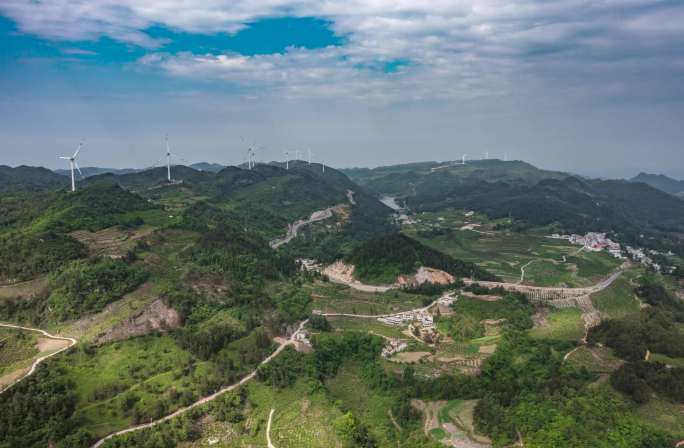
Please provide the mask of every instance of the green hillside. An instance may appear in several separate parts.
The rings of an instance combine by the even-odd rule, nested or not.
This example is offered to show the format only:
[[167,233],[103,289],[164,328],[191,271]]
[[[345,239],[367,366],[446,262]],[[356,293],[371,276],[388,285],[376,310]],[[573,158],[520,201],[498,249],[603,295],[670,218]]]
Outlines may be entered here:
[[382,167],[371,169],[353,169],[341,170],[354,181],[379,194],[398,195],[410,195],[423,184],[431,185],[435,187],[444,186],[459,182],[471,183],[476,182],[504,182],[513,184],[532,185],[543,179],[562,179],[569,176],[565,173],[543,170],[522,161],[504,161],[492,159],[469,161],[464,165],[459,161],[417,163]]
[[630,182],[638,182],[645,183],[664,192],[676,195],[679,194],[684,194],[684,181],[680,180],[677,180],[661,174],[651,174],[642,172],[630,179]]
[[495,280],[494,276],[474,264],[455,259],[402,234],[394,234],[369,241],[355,248],[346,259],[356,267],[355,274],[359,280],[375,283],[393,283],[399,275],[415,273],[418,268],[422,266],[439,269],[458,277],[471,277],[482,280]]

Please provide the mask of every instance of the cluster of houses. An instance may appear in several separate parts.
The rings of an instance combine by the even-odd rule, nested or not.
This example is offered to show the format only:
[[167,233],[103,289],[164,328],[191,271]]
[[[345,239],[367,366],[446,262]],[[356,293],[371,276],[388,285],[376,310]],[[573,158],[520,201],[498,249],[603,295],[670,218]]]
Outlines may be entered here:
[[[403,326],[408,324],[408,330],[415,336],[428,343],[436,343],[440,334],[436,331],[433,314],[426,308],[418,310],[403,312],[389,316],[378,318],[378,321],[388,325],[399,326]],[[440,309],[449,309],[457,297],[455,292],[445,294],[438,299],[435,305]]]
[[[639,262],[645,266],[653,269],[658,272],[663,272],[664,268],[658,263],[648,256],[645,250],[637,248],[634,248],[630,246],[626,246],[626,250],[630,258],[634,260]],[[666,274],[669,270],[670,274],[676,267],[671,266],[665,268]],[[659,253],[656,251],[649,251],[655,254]],[[666,255],[673,255],[671,251]]]
[[426,310],[419,310],[415,311],[407,311],[384,317],[378,318],[378,321],[388,325],[401,326],[414,322],[420,322],[421,325],[425,327],[430,327],[434,326],[434,322],[432,314]]
[[607,237],[605,233],[590,232],[585,235],[574,234],[570,235],[563,235],[555,233],[550,236],[550,238],[568,240],[571,244],[583,246],[584,249],[597,252],[604,250],[608,251],[613,256],[616,258],[623,259],[625,258],[619,243],[613,241]]
[[[621,259],[629,258],[657,271],[661,272],[669,270],[671,271],[675,269],[674,267],[664,267],[654,261],[648,254],[646,250],[629,246],[625,246],[623,251],[621,245],[606,237],[605,233],[590,232],[583,236],[575,234],[571,235],[552,234],[549,238],[568,240],[572,244],[580,245],[584,248],[591,251],[597,251],[606,250],[615,257]],[[655,251],[647,251],[654,254],[659,254]],[[671,253],[666,255],[673,255]]]

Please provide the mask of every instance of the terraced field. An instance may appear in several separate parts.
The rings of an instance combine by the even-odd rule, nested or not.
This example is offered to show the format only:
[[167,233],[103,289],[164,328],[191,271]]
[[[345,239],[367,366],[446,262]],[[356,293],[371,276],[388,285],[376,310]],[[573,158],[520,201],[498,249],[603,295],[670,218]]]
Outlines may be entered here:
[[397,291],[378,292],[374,293],[361,291],[342,285],[326,282],[315,282],[317,283],[304,285],[304,289],[309,291],[313,300],[313,308],[318,309],[325,313],[337,313],[368,314],[372,315],[398,312],[418,308],[424,305],[424,296]]
[[525,267],[523,283],[538,286],[555,286],[578,287],[589,286],[602,278],[618,266],[621,262],[604,252],[579,251],[580,247],[569,244],[568,241],[545,238],[550,231],[546,229],[529,230],[523,233],[509,230],[495,230],[497,222],[493,222],[478,214],[467,219],[462,211],[450,210],[440,213],[424,213],[417,216],[420,222],[402,227],[403,232],[425,244],[461,260],[473,262],[501,277],[505,282],[517,282],[521,280],[521,268]]

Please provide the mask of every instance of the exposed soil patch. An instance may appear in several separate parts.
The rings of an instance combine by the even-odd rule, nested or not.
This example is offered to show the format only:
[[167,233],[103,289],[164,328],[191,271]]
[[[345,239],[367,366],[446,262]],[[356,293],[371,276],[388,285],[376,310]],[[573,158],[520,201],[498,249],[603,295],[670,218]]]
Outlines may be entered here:
[[69,341],[65,340],[48,338],[41,338],[43,337],[37,339],[36,348],[41,352],[52,352],[61,349],[70,345]]
[[549,309],[545,307],[541,307],[543,308],[538,308],[534,315],[532,317],[534,323],[534,327],[545,327],[549,325],[548,319],[547,318],[549,314]]
[[167,306],[161,298],[157,298],[143,309],[140,313],[113,327],[102,336],[98,338],[97,342],[100,343],[129,338],[130,337],[143,335],[155,331],[162,331],[175,328],[181,325],[181,320],[177,311]]
[[0,391],[2,391],[8,386],[12,384],[27,373],[31,367],[27,367],[25,368],[19,369],[2,376],[0,376]]

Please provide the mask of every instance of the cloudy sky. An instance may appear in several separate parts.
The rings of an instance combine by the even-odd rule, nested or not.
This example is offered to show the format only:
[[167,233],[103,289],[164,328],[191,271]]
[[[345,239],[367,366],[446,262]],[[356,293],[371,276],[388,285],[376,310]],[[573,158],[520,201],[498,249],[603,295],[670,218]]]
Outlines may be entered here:
[[246,142],[257,143],[261,160],[282,159],[283,150],[312,149],[315,158],[335,166],[370,166],[411,161],[482,157],[486,151],[493,157],[527,160],[540,166],[605,177],[631,176],[642,170],[684,177],[684,2],[677,0],[347,0],[1,0],[0,11],[0,164],[60,166],[57,156],[71,152],[82,137],[86,142],[80,166],[151,166],[162,154],[164,133],[168,133],[174,151],[188,161],[243,162]]

